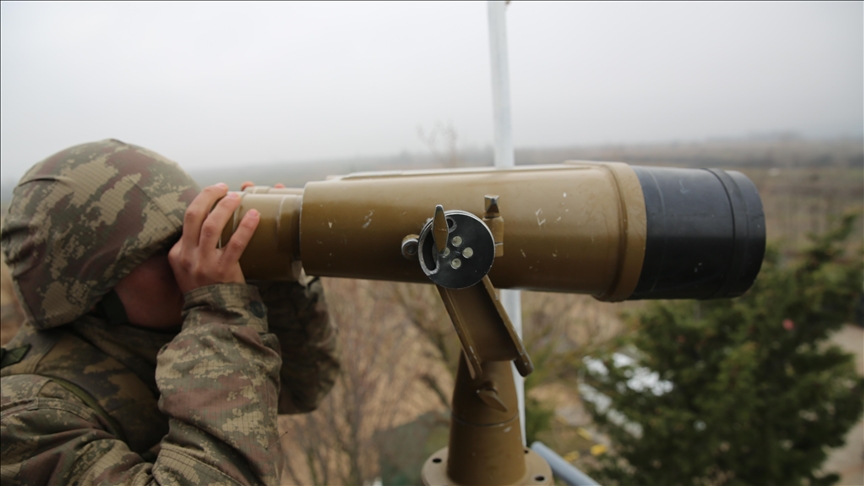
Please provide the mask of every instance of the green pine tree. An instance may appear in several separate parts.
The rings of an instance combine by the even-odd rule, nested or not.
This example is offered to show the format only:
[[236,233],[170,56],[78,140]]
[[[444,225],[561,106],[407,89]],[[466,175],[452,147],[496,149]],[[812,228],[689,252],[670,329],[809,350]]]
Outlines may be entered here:
[[[755,284],[745,295],[735,300],[655,302],[633,319],[634,331],[622,345],[637,360],[630,366],[614,366],[611,353],[603,358],[608,374],[587,373],[586,381],[611,399],[610,413],[588,404],[597,425],[609,435],[614,453],[602,458],[602,467],[591,473],[604,483],[651,485],[829,485],[839,480],[836,474],[822,474],[819,470],[830,448],[843,445],[845,433],[856,423],[864,406],[864,379],[856,374],[852,357],[826,342],[830,334],[849,320],[862,295],[862,251],[850,257],[844,249],[856,217],[849,215],[827,234],[811,237],[812,243],[794,263],[782,265],[780,253],[770,248]],[[656,372],[659,379],[672,384],[668,391],[628,386],[640,366]]]

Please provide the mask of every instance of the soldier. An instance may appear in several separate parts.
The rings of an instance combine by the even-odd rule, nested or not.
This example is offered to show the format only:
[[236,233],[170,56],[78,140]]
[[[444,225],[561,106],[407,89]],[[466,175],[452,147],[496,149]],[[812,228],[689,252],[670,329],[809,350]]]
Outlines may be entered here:
[[240,200],[222,184],[199,190],[194,181],[173,162],[144,149],[112,139],[68,148],[34,166],[19,182],[2,228],[2,245],[27,322],[2,352],[0,419],[0,478],[3,484],[279,484],[283,458],[277,428],[277,414],[312,411],[332,386],[338,367],[335,352],[335,332],[326,313],[320,283],[246,285],[238,260],[258,222],[258,215],[250,210],[227,246],[217,250],[215,239]]

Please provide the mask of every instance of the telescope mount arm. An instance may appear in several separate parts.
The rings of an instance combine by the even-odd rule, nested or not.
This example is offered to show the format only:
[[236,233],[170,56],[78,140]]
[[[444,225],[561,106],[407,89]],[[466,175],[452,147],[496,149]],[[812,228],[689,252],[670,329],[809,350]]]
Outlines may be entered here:
[[424,464],[421,475],[425,485],[494,484],[498,485],[553,484],[551,468],[538,454],[523,446],[511,360],[522,377],[532,373],[533,366],[520,338],[516,333],[487,275],[496,256],[503,254],[503,220],[498,211],[497,196],[486,196],[486,216],[482,219],[463,211],[446,211],[439,205],[418,236],[409,234],[402,240],[402,254],[407,258],[417,258],[423,271],[436,286],[462,345],[462,351],[453,392],[449,446],[433,454]]

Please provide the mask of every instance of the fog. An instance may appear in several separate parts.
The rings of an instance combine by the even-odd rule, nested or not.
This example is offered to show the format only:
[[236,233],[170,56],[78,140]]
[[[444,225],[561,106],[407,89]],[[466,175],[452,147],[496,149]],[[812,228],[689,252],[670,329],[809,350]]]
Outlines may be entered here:
[[[69,145],[113,137],[155,150],[189,168],[313,160],[426,151],[417,127],[428,130],[437,123],[449,123],[456,129],[460,149],[482,148],[492,144],[492,116],[486,3],[101,3],[1,3],[0,56],[0,158],[4,185],[18,179],[31,164]],[[864,126],[864,14],[862,3],[567,3],[511,2],[507,8],[514,141],[517,148],[685,140],[792,132],[808,137],[861,136]]]

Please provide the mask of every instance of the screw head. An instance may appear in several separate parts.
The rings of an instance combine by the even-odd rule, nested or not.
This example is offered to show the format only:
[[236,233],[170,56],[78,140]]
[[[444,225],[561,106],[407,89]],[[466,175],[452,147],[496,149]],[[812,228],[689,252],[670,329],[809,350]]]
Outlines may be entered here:
[[485,212],[487,217],[493,217],[498,215],[500,211],[498,206],[499,196],[497,195],[485,195],[484,198],[484,204]]

